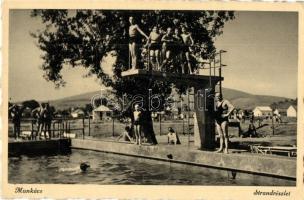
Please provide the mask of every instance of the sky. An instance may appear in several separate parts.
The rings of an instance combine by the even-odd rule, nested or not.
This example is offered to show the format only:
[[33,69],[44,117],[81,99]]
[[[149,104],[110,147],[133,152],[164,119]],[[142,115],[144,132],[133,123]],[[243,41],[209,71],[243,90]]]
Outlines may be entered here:
[[[240,12],[236,12],[234,20],[226,23],[223,30],[223,34],[215,39],[215,45],[218,50],[222,49],[228,51],[222,55],[222,61],[227,67],[223,68],[223,77],[224,75],[223,87],[235,89],[253,94],[278,96],[292,98],[297,97],[297,77],[298,43],[298,15],[294,12],[255,12],[244,11]],[[66,66],[62,72],[64,80],[68,83],[64,88],[56,89],[52,82],[48,82],[42,77],[43,72],[39,67],[43,62],[40,57],[43,52],[36,47],[35,39],[30,36],[30,32],[43,28],[38,19],[30,17],[30,10],[10,10],[9,33],[9,98],[13,101],[21,101],[29,99],[34,99],[43,101],[57,99],[87,92],[99,90],[102,87],[94,77],[86,78],[82,78],[86,73],[85,69],[81,68],[73,68]]]

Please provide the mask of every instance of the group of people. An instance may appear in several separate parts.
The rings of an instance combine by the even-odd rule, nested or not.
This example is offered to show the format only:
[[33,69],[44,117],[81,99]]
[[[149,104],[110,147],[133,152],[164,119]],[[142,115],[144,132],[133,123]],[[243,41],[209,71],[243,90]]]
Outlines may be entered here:
[[[168,27],[166,30],[156,26],[153,27],[151,32],[148,37],[140,28],[135,22],[135,19],[131,16],[129,19],[130,24],[129,29],[129,45],[130,57],[132,69],[138,68],[140,54],[139,49],[141,45],[141,35],[146,38],[146,42],[145,46],[147,50],[148,58],[148,68],[160,71],[164,71],[173,70],[174,72],[179,71],[183,73],[187,73],[191,74],[194,73],[194,68],[191,64],[190,55],[191,51],[191,47],[194,45],[194,41],[191,35],[188,31],[186,26],[176,27]],[[173,61],[178,61],[179,65],[174,67]],[[186,69],[183,67],[186,66]]]
[[[37,132],[34,136],[36,139],[38,135],[41,140],[42,137],[42,133],[44,133],[44,138],[46,139],[51,137],[51,126],[53,117],[53,113],[49,103],[41,103],[40,106],[32,110],[32,116],[35,119],[37,127]],[[21,130],[20,130],[22,115],[24,108],[24,106],[19,106],[15,104],[10,107],[9,108],[9,114],[13,124],[13,131],[15,139],[20,138],[21,134]]]
[[53,117],[53,113],[49,104],[50,103],[41,103],[40,106],[32,110],[32,116],[35,118],[37,127],[37,132],[35,138],[39,137],[40,140],[42,137],[42,133],[44,133],[44,139],[50,139],[51,137],[51,126]]
[[[232,113],[235,108],[229,101],[222,98],[222,94],[218,93],[215,93],[215,110],[214,114],[215,120],[216,130],[219,136],[220,144],[219,149],[215,152],[221,152],[228,153],[228,146],[229,142],[228,131],[229,117]],[[129,126],[125,126],[125,131],[116,139],[119,140],[123,137],[125,141],[133,142],[135,140],[134,144],[141,145],[142,143],[141,128],[142,122],[142,112],[139,108],[139,105],[135,105],[133,113],[133,121],[132,125],[133,129]],[[172,127],[169,127],[167,136],[168,144],[172,144],[176,145],[181,143],[177,133],[176,133]]]
[[[134,142],[136,145],[141,145],[143,142],[142,130],[143,118],[143,114],[141,110],[140,109],[138,104],[137,103],[134,107],[133,116],[133,121],[132,125],[133,129],[129,126],[126,126],[124,131],[117,139],[118,142],[121,138],[123,138],[125,142],[126,141]],[[168,137],[168,144],[172,144],[176,145],[177,144],[181,144],[178,135],[173,129],[174,128],[170,127],[168,129],[167,139]],[[156,141],[152,143],[157,145]]]

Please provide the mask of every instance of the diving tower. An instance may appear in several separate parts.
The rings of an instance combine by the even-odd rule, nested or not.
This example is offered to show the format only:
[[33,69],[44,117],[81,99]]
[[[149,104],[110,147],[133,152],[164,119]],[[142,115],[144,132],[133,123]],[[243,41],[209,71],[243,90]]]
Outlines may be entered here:
[[195,112],[194,123],[194,142],[195,146],[199,149],[206,150],[213,150],[215,147],[215,122],[213,113],[214,103],[213,98],[208,98],[206,91],[215,90],[216,85],[220,82],[224,80],[222,76],[208,75],[186,74],[156,71],[141,69],[130,69],[122,72],[122,78],[134,78],[148,80],[165,80],[174,84],[176,83],[185,85],[189,88],[194,88],[194,108]]

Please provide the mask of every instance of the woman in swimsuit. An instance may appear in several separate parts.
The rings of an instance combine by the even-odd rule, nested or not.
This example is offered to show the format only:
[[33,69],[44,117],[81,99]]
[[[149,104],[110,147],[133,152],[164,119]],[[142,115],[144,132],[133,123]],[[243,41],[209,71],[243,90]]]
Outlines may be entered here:
[[[215,109],[216,107],[215,114],[215,119],[216,129],[219,135],[220,139],[220,148],[215,152],[222,152],[224,149],[224,153],[228,153],[228,118],[234,109],[234,106],[227,100],[225,100],[223,99],[221,94],[220,93],[216,93],[215,96]],[[222,146],[225,145],[225,148]]]
[[131,59],[132,65],[132,69],[134,69],[136,68],[138,63],[137,62],[139,55],[139,45],[141,41],[140,40],[140,34],[146,38],[147,40],[148,38],[148,37],[139,27],[135,22],[134,18],[131,16],[129,19],[130,24],[129,31],[129,48]]

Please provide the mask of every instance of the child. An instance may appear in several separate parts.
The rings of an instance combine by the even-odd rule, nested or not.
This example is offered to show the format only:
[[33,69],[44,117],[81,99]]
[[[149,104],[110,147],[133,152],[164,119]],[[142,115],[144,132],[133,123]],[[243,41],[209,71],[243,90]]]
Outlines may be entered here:
[[133,113],[134,121],[135,135],[136,139],[136,143],[137,145],[141,145],[141,120],[142,114],[140,110],[139,111],[139,106],[137,103],[134,108],[135,109]]
[[177,144],[181,144],[181,143],[177,134],[177,133],[170,127],[168,128],[169,132],[167,135],[168,139],[168,144],[172,144],[176,145]]
[[125,130],[117,139],[118,142],[122,137],[124,140],[124,141],[128,141],[132,142],[133,141],[130,135],[131,131],[131,129],[128,125],[127,127],[126,125]]

